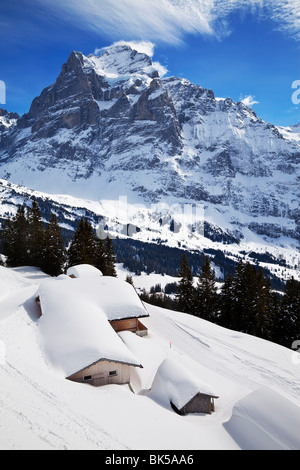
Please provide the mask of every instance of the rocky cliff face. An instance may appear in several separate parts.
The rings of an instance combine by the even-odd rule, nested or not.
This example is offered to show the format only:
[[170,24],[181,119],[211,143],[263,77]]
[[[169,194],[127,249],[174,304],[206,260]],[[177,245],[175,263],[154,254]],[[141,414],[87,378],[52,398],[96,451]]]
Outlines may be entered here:
[[139,53],[127,45],[106,48],[99,56],[85,56],[79,52],[72,52],[55,83],[47,88],[33,101],[29,112],[17,120],[16,125],[2,130],[0,146],[0,177],[45,192],[70,194],[88,199],[115,199],[127,195],[130,202],[181,204],[204,204],[208,222],[234,234],[240,240],[251,233],[272,238],[288,237],[299,242],[300,238],[299,186],[300,180],[300,140],[297,129],[280,129],[260,119],[253,110],[240,102],[236,103],[229,99],[217,99],[212,92],[181,78],[160,76],[160,67],[145,54]]

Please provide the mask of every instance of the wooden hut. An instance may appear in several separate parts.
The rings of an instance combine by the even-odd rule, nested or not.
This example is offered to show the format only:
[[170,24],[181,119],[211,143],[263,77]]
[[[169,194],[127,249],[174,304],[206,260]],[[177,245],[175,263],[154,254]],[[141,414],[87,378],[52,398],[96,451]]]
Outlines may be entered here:
[[131,378],[131,373],[132,367],[142,367],[142,365],[134,363],[128,363],[116,361],[102,359],[69,376],[67,379],[77,382],[83,383],[87,383],[94,386],[99,386],[111,384],[130,384]]
[[118,333],[122,331],[130,331],[140,336],[144,336],[147,335],[148,331],[146,327],[141,321],[141,319],[149,316],[149,315],[143,303],[140,299],[133,286],[127,282],[114,277],[104,276],[94,281],[94,288],[92,287],[94,293],[97,297],[97,303],[105,313],[107,319],[114,330]]
[[40,287],[38,296],[42,313],[39,323],[39,328],[45,344],[45,349],[54,365],[64,372],[66,378],[73,381],[92,384],[96,386],[108,384],[125,384],[130,383],[130,373],[133,368],[143,366],[125,344],[110,324],[108,317],[113,318],[120,318],[121,311],[127,319],[131,315],[146,315],[145,309],[131,285],[123,281],[113,278],[99,277],[78,278],[62,277],[45,281]]
[[213,395],[205,393],[198,392],[195,396],[179,409],[177,407],[174,403],[170,402],[171,405],[175,412],[181,415],[185,415],[191,413],[203,413],[210,414],[215,411],[215,405],[214,400],[218,398],[218,396]]
[[85,264],[71,267],[67,270],[67,275],[73,279],[84,278],[102,277],[101,282],[94,284],[94,288],[97,293],[99,304],[105,312],[108,320],[113,328],[117,333],[123,331],[130,331],[135,333],[139,336],[144,336],[148,334],[147,329],[140,319],[149,315],[135,291],[134,287],[115,277],[103,276],[101,272],[93,266]]
[[200,378],[195,376],[180,363],[179,360],[168,358],[161,363],[158,369],[152,385],[152,389],[150,393],[154,396],[164,397],[165,401],[168,402],[172,409],[178,414],[183,415],[190,413],[206,413],[211,414],[215,409],[214,400],[218,398],[215,392]]
[[144,336],[148,334],[148,330],[144,324],[137,318],[133,317],[132,317],[121,319],[117,320],[113,320],[109,322],[113,328],[116,332],[129,331],[133,332],[139,336]]

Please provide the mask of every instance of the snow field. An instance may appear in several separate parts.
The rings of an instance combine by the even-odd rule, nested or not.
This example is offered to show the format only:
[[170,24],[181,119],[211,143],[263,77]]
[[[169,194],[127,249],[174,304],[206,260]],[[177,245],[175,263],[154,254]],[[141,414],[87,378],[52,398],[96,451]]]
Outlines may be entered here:
[[[4,345],[5,353],[0,361],[0,449],[92,449],[109,450],[170,449],[211,450],[266,449],[300,449],[299,425],[300,421],[300,380],[299,365],[292,360],[292,351],[270,342],[225,329],[195,317],[146,305],[150,316],[142,321],[149,330],[148,337],[138,338],[125,333],[127,345],[131,342],[132,351],[144,365],[135,378],[136,394],[132,393],[127,386],[106,386],[98,388],[65,380],[63,372],[52,364],[40,340],[39,322],[35,296],[41,281],[48,280],[41,272],[32,268],[15,270],[0,267],[0,344]],[[149,391],[158,368],[165,358],[176,361],[201,381],[209,385],[220,398],[215,401],[216,411],[213,415],[195,415],[179,416],[173,412],[166,399],[163,376],[155,390]]]

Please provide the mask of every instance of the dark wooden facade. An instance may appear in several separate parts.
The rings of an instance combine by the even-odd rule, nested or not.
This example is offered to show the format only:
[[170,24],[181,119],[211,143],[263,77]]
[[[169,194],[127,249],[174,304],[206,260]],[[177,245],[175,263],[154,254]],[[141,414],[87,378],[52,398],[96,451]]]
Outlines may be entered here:
[[147,329],[141,322],[138,318],[126,318],[128,319],[123,319],[110,321],[111,326],[112,326],[117,333],[123,331],[130,331],[140,336],[144,336],[148,334],[148,330]]
[[187,403],[180,409],[179,409],[171,402],[172,407],[177,413],[181,415],[185,415],[191,413],[203,413],[210,414],[215,411],[214,399],[218,398],[217,396],[213,396],[199,392]]

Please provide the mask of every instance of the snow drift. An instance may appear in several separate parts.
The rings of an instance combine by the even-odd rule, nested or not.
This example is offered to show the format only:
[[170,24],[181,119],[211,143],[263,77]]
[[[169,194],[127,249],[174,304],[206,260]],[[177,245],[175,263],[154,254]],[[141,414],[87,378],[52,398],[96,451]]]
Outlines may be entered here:
[[[65,380],[59,368],[48,359],[47,351],[40,341],[41,320],[35,300],[41,284],[63,283],[68,281],[53,281],[39,271],[32,268],[9,269],[0,267],[0,340],[2,347],[0,366],[0,449],[95,449],[110,450],[167,449],[171,450],[264,449],[300,449],[299,425],[300,421],[300,384],[299,363],[293,359],[295,352],[264,340],[226,329],[192,316],[147,305],[149,316],[143,320],[149,331],[148,337],[136,339],[132,333],[127,334],[127,348],[131,343],[133,355],[146,359],[143,370],[139,368],[141,390],[134,395],[127,386],[111,385],[98,388]],[[196,379],[201,379],[219,395],[215,413],[211,415],[200,414],[183,416],[176,415],[162,393],[144,393],[145,388],[152,383],[158,369],[165,359],[175,360]]]
[[[140,366],[140,362],[134,356],[115,332],[108,321],[108,315],[129,315],[128,305],[132,306],[127,296],[118,295],[118,305],[111,299],[111,311],[105,308],[112,294],[118,293],[118,286],[121,292],[125,290],[135,294],[133,308],[140,301],[131,286],[124,285],[126,281],[121,281],[114,278],[102,278],[92,277],[73,279],[66,277],[43,282],[38,291],[43,315],[39,322],[39,330],[41,334],[41,340],[48,355],[56,366],[62,369],[66,378],[98,361],[107,359],[119,362]],[[119,306],[123,298],[124,307],[121,312]],[[106,292],[105,296],[106,302],[103,301],[103,288]],[[147,314],[143,308],[143,315]]]

